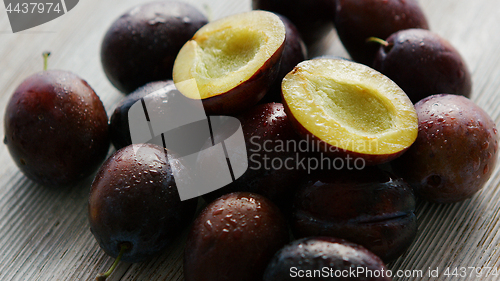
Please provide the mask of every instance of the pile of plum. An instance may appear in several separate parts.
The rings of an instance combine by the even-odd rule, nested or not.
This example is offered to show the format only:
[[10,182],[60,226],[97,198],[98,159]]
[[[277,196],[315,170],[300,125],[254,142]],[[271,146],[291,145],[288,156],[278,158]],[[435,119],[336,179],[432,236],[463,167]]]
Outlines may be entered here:
[[[252,11],[209,22],[201,12],[186,3],[173,1],[154,2],[134,7],[117,19],[107,31],[101,46],[101,61],[106,76],[117,89],[127,95],[112,113],[110,120],[98,96],[84,80],[67,71],[47,70],[30,76],[16,89],[7,106],[4,120],[5,142],[15,162],[26,176],[41,185],[62,187],[74,185],[98,171],[92,184],[88,206],[90,229],[103,250],[118,261],[141,262],[161,253],[186,227],[190,227],[184,258],[184,276],[187,281],[220,280],[278,281],[304,277],[308,280],[333,280],[356,267],[357,275],[349,280],[392,280],[385,264],[401,256],[417,236],[416,198],[437,203],[454,203],[470,198],[485,185],[495,168],[498,145],[497,129],[492,119],[468,98],[471,94],[471,76],[460,54],[445,39],[430,31],[426,18],[416,0],[254,0]],[[181,160],[168,159],[177,152],[154,144],[133,144],[130,131],[129,109],[146,98],[168,103],[179,99],[200,100],[207,115],[234,115],[241,123],[249,166],[247,171],[222,188],[196,198],[181,201],[175,178],[189,179],[191,172]],[[321,40],[333,25],[352,59],[324,56],[307,60],[307,47]],[[204,164],[206,176],[218,177],[218,170],[209,167],[215,156],[209,152],[199,154],[198,161]],[[222,142],[227,136],[215,133],[210,139],[195,140],[202,148]],[[104,162],[111,143],[117,150]],[[97,276],[98,281],[106,279],[112,271]]]

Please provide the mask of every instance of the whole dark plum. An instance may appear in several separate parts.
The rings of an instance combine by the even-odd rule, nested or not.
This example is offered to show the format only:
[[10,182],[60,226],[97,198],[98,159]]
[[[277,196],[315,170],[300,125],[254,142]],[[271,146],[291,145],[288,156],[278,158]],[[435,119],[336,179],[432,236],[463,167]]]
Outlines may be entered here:
[[[141,117],[136,115],[137,111],[132,114],[133,122],[130,122],[129,117],[131,107],[138,103],[141,113],[146,112],[146,120],[150,121],[152,128],[172,120],[186,119],[191,109],[203,112],[202,104],[196,100],[188,98],[178,91],[172,80],[165,81],[158,81],[149,83],[139,88],[129,95],[125,97],[117,106],[112,114],[109,126],[109,130],[112,142],[116,149],[132,144],[131,130],[131,126],[142,126],[146,124],[140,122]],[[179,154],[192,145],[197,147],[192,148],[190,152],[194,152],[204,144],[205,139],[200,137],[199,130],[207,126],[207,120],[201,120],[188,125],[195,125],[193,126],[182,126],[174,128],[155,136],[154,139],[146,139],[138,142],[145,142],[166,145],[165,148],[174,150]],[[143,106],[147,107],[144,112]],[[209,132],[205,133],[208,137]],[[144,133],[139,134],[142,137]]]
[[312,44],[322,39],[332,28],[332,24],[335,13],[335,0],[311,0],[307,1],[299,0],[252,0],[252,8],[256,9],[269,11],[280,14],[288,18],[296,26],[305,42],[308,44]]
[[425,15],[421,9],[417,0],[336,0],[336,6],[335,25],[338,35],[346,49],[354,61],[372,66],[379,45],[373,42],[367,42],[366,40],[371,37],[386,38],[397,31],[412,28],[417,28],[428,29],[428,24]]
[[345,239],[364,246],[387,262],[396,258],[406,250],[415,238],[417,230],[416,218],[414,214],[415,206],[415,199],[411,187],[404,181],[377,167],[368,167],[362,170],[348,170],[336,171],[322,170],[311,176],[307,184],[300,188],[295,199],[292,228],[298,237],[317,236],[331,236]]
[[420,101],[415,105],[419,120],[419,128],[417,140],[402,156],[394,161],[393,166],[396,172],[403,177],[414,189],[417,196],[431,202],[442,203],[449,203],[458,202],[470,197],[482,188],[491,176],[496,164],[498,156],[498,135],[495,123],[485,111],[464,96],[445,94],[429,96]]
[[40,184],[50,186],[67,186],[77,183],[94,172],[106,157],[110,144],[107,126],[108,118],[102,102],[87,82],[71,72],[56,70],[50,70],[37,73],[24,80],[15,91],[8,102],[4,118],[5,136],[4,140],[15,163],[26,176]]
[[[294,241],[286,246],[276,253],[274,257],[266,269],[263,281],[290,281],[299,279],[302,280],[338,280],[389,281],[393,279],[388,276],[388,270],[380,258],[362,246],[341,239],[330,237],[309,237]],[[353,271],[357,274],[348,274]]]
[[172,79],[172,72],[174,61],[180,49],[194,34],[197,30],[208,22],[207,18],[194,7],[186,3],[175,1],[158,1],[139,5],[129,10],[116,20],[107,31],[101,46],[101,60],[104,71],[109,80],[116,88],[125,93],[129,93],[149,82],[163,80]]
[[110,256],[117,257],[124,244],[127,248],[122,257],[122,261],[133,262],[141,262],[162,252],[186,226],[190,223],[196,209],[197,201],[193,200],[181,201],[173,175],[175,170],[179,171],[181,180],[188,180],[187,172],[182,164],[176,160],[175,165],[170,165],[167,159],[167,152],[164,148],[151,144],[135,144],[123,148],[114,153],[102,166],[95,178],[91,188],[88,205],[88,212],[91,231],[102,249]]
[[[159,81],[151,82],[135,90],[135,91],[128,95],[117,105],[110,118],[109,129],[110,137],[113,144],[116,149],[119,149],[132,144],[128,116],[130,108],[137,102],[146,96],[160,89],[165,89],[165,92],[172,94],[180,94],[178,91],[170,92],[169,89],[175,89],[172,79],[166,81]],[[164,94],[159,92],[158,95]]]
[[[301,167],[296,165],[304,155],[296,146],[301,140],[292,127],[281,103],[269,103],[256,106],[237,117],[241,123],[247,151],[248,168],[244,174],[233,182],[226,186],[203,196],[209,202],[224,194],[236,191],[254,192],[265,196],[280,207],[291,206],[293,195],[300,181],[307,172]],[[200,163],[209,163],[213,158],[211,153],[201,152],[198,159]],[[217,142],[227,137],[215,134],[214,138]]]
[[265,269],[274,254],[289,241],[289,235],[288,228],[280,211],[272,202],[260,195],[243,192],[235,192],[223,196],[210,204],[203,210],[195,221],[187,240],[184,259],[184,273],[186,281],[250,281],[261,280]]
[[437,34],[427,30],[421,29],[410,29],[397,32],[386,38],[387,46],[381,46],[378,51],[374,62],[373,67],[390,78],[400,86],[414,103],[430,95],[445,93],[455,94],[470,97],[472,86],[471,75],[464,60],[456,49],[447,41]]

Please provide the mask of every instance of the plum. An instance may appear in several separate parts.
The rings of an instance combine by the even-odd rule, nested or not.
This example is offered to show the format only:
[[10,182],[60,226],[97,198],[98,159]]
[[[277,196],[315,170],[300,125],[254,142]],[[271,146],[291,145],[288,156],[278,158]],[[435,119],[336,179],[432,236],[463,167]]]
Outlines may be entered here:
[[470,197],[482,188],[491,176],[497,161],[498,142],[499,138],[495,123],[486,112],[466,97],[458,95],[441,94],[424,98],[415,105],[419,119],[419,130],[417,139],[407,152],[393,162],[394,170],[406,180],[414,189],[417,196],[428,201],[439,203],[449,203],[458,202]]
[[360,244],[387,262],[396,258],[406,250],[415,238],[417,230],[416,218],[414,214],[415,206],[415,199],[411,187],[403,180],[377,167],[367,167],[362,170],[347,170],[337,171],[321,170],[309,177],[309,181],[300,188],[296,195],[293,211],[292,229],[298,237],[317,236],[329,236],[341,238]]
[[311,45],[322,39],[332,28],[333,19],[335,15],[335,0],[311,0],[307,1],[299,0],[252,0],[252,8],[254,9],[265,10],[280,14],[290,19],[297,28],[308,45]]
[[418,120],[413,104],[404,92],[392,80],[371,68],[365,65],[342,59],[312,59],[300,63],[283,79],[282,88],[283,103],[288,117],[297,133],[322,149],[324,153],[336,158],[357,159],[362,163],[373,165],[387,162],[401,155],[416,140],[418,129]]
[[265,11],[252,11],[233,15],[211,22],[200,29],[196,33],[182,48],[176,58],[173,70],[173,79],[180,92],[192,99],[201,99],[206,112],[210,115],[237,115],[248,109],[259,102],[267,92],[277,77],[280,66],[281,57],[285,46],[286,30],[283,22],[276,14]]
[[[299,278],[301,280],[354,280],[377,281],[388,281],[392,280],[391,275],[383,262],[374,254],[365,248],[357,244],[342,239],[330,237],[309,237],[294,241],[283,248],[275,255],[266,270],[263,281],[278,281],[295,280]],[[354,271],[356,274],[349,274]]]
[[104,160],[108,152],[110,143],[107,126],[108,118],[102,102],[87,82],[75,74],[67,71],[55,70],[50,70],[37,73],[24,80],[15,91],[8,102],[4,119],[5,136],[4,140],[14,161],[23,173],[29,178],[40,184],[48,186],[67,186],[75,184],[92,174]]
[[402,30],[393,34],[380,46],[373,64],[373,67],[390,78],[400,86],[414,103],[430,95],[445,93],[462,95],[470,98],[472,85],[471,75],[464,60],[456,49],[447,41],[437,34],[424,29],[410,29],[406,30]]
[[[229,185],[205,195],[204,198],[209,202],[224,194],[236,191],[243,191],[257,193],[265,196],[280,207],[289,206],[298,183],[306,173],[305,169],[295,164],[306,155],[294,147],[301,139],[293,130],[281,103],[269,103],[256,106],[237,117],[241,123],[246,146],[248,161],[248,168],[244,174]],[[205,151],[198,156],[199,163],[209,163],[212,158],[212,154]],[[216,142],[226,139],[224,135],[215,134],[214,138]]]
[[149,82],[161,80],[172,79],[172,70],[175,58],[181,48],[194,34],[200,28],[208,22],[207,18],[193,6],[179,1],[158,1],[139,5],[129,10],[118,18],[110,27],[104,37],[101,47],[101,60],[104,71],[111,83],[119,90],[127,94]]
[[159,81],[151,82],[137,89],[129,95],[126,96],[116,107],[111,116],[109,126],[109,131],[111,140],[114,146],[117,150],[129,145],[132,144],[128,116],[129,111],[133,104],[134,104],[146,96],[155,92],[161,89],[165,89],[165,91],[159,92],[157,94],[162,94],[165,92],[172,94],[180,94],[179,92],[169,91],[167,89],[175,89],[175,87],[172,80],[168,80],[164,81]]
[[[162,252],[182,231],[192,220],[197,204],[196,200],[180,201],[176,180],[188,180],[189,176],[181,163],[175,159],[172,166],[167,159],[167,151],[162,147],[152,144],[133,144],[117,151],[104,163],[94,179],[90,192],[88,204],[88,214],[91,231],[101,248],[110,256],[117,257],[125,246],[121,260],[129,262],[138,262],[146,260]],[[181,176],[174,180],[173,174],[176,170]],[[170,158],[172,152],[168,152]]]
[[339,37],[342,43],[354,61],[372,66],[377,51],[379,46],[375,43],[366,41],[371,37],[386,38],[397,31],[412,28],[416,28],[429,29],[425,15],[421,9],[417,0],[336,0],[335,26]]
[[223,196],[210,204],[203,210],[195,221],[189,234],[186,245],[184,260],[184,273],[186,281],[207,281],[211,280],[222,281],[250,281],[261,280],[265,269],[274,254],[289,241],[288,228],[280,211],[272,202],[260,195],[243,192],[235,192]]
[[307,58],[307,49],[297,29],[289,19],[281,15],[278,15],[283,22],[286,30],[286,35],[285,44],[280,64],[280,68],[276,79],[266,95],[258,103],[281,102],[281,84],[284,77],[299,63],[303,61]]

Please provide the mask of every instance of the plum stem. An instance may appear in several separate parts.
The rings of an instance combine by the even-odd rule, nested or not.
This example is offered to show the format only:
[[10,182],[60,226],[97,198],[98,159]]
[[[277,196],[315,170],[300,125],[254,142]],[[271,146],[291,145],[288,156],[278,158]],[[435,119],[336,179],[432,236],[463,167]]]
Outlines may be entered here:
[[96,279],[96,281],[104,281],[110,276],[117,266],[120,261],[122,256],[128,248],[127,244],[123,243],[120,247],[120,251],[117,257],[112,265],[107,272],[97,274]]
[[49,57],[51,53],[47,51],[48,52],[44,52],[42,55],[44,63],[44,65],[43,70],[46,71],[48,66],[48,57]]
[[380,44],[386,47],[390,45],[389,44],[387,41],[380,38],[374,37],[370,37],[366,39],[366,42],[375,42]]

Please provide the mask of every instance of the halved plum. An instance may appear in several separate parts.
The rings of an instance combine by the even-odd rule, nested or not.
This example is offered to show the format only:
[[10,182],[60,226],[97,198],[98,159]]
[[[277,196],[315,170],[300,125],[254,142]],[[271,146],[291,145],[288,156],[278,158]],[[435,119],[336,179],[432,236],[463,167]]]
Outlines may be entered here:
[[300,63],[284,79],[282,85],[283,102],[288,116],[297,132],[325,153],[335,157],[350,157],[362,159],[368,165],[384,163],[397,157],[407,150],[417,137],[418,129],[418,119],[414,106],[406,94],[392,81],[380,73],[365,65],[345,60],[331,59],[315,59]]
[[176,84],[185,81],[192,81],[183,85],[177,85],[179,91],[189,98],[202,99],[207,114],[234,115],[256,104],[266,93],[278,74],[281,56],[284,48],[286,30],[283,23],[279,17],[273,13],[262,11],[253,11],[234,15],[210,23],[201,28],[181,49],[175,61],[173,71],[173,79]]

